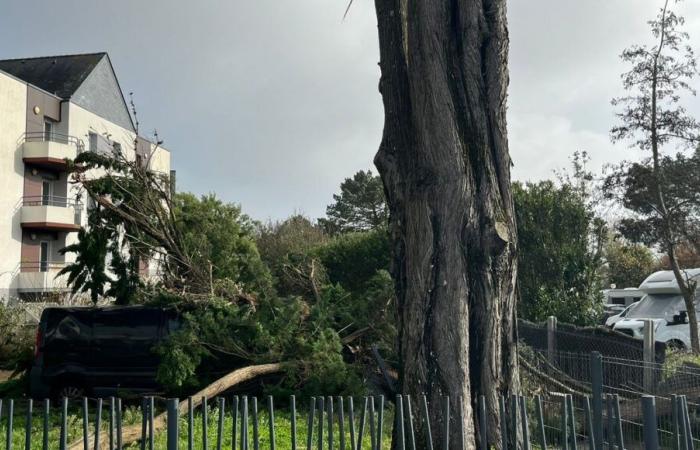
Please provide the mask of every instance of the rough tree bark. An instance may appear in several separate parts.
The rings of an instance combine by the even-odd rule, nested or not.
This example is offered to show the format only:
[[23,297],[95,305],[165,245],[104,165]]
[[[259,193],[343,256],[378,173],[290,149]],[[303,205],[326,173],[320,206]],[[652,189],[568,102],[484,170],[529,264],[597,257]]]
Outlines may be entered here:
[[[466,448],[474,448],[477,429],[473,410],[478,394],[487,396],[490,444],[500,449],[498,406],[498,395],[514,393],[519,388],[515,329],[516,231],[510,185],[510,164],[506,131],[507,51],[506,0],[375,0],[379,31],[381,79],[379,86],[385,109],[384,133],[375,161],[383,181],[390,209],[390,227],[394,244],[394,274],[400,312],[401,389],[407,394],[428,396],[434,431],[443,429],[445,418],[441,396],[449,395],[451,408],[450,448],[459,448],[460,428],[455,419],[463,408]],[[441,436],[436,436],[437,448],[442,448]]]

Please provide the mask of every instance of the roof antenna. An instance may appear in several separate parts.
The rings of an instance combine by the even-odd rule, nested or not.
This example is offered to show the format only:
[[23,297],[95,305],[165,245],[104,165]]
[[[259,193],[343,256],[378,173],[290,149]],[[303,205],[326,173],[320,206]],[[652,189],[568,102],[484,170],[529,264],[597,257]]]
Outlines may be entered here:
[[139,133],[139,124],[137,116],[137,112],[134,101],[134,96],[133,92],[129,92],[131,111],[134,121],[135,129],[137,136]]

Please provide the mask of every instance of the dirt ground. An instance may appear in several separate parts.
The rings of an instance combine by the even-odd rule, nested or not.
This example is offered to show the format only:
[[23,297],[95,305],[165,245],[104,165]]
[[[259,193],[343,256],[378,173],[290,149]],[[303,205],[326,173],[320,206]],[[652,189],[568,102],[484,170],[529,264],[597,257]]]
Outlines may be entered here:
[[0,383],[9,379],[12,373],[13,372],[9,371],[0,370]]

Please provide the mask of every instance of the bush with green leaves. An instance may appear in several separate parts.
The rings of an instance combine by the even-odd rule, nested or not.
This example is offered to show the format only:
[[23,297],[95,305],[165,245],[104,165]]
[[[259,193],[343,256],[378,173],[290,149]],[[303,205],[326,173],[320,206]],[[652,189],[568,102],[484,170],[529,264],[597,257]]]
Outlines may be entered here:
[[346,233],[335,237],[325,245],[318,247],[316,252],[327,272],[330,282],[338,283],[350,291],[357,292],[365,289],[368,283],[379,270],[389,271],[391,255],[389,233],[384,229],[372,230],[374,231]]
[[237,367],[272,362],[288,362],[287,370],[280,383],[271,388],[277,393],[294,391],[301,392],[357,393],[360,385],[360,371],[345,362],[342,343],[333,314],[329,313],[328,305],[333,295],[329,292],[321,304],[309,305],[298,297],[283,299],[263,300],[256,305],[236,304],[224,299],[211,298],[204,302],[183,302],[166,294],[154,303],[162,306],[169,304],[177,308],[182,316],[182,327],[170,335],[156,350],[162,360],[157,374],[158,380],[173,392],[189,391],[207,384]]
[[0,369],[14,372],[16,374],[22,373],[30,367],[33,359],[34,342],[36,329],[35,325],[27,323],[26,315],[23,309],[19,307],[9,306],[0,303]]
[[602,307],[601,278],[599,271],[602,259],[601,244],[604,229],[579,189],[571,183],[556,184],[550,180],[537,183],[513,183],[513,192],[518,232],[519,258],[518,278],[520,293],[518,308],[518,317],[535,322],[541,322],[551,315],[557,316],[560,321],[580,325],[588,325],[596,320]]

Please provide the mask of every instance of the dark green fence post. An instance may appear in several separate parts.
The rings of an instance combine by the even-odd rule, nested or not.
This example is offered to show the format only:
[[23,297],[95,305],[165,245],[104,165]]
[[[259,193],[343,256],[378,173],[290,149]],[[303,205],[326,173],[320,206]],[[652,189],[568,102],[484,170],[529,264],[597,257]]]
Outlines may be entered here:
[[[377,437],[377,450],[381,450],[382,444],[383,423],[384,411],[384,404],[385,400],[383,395],[380,395],[379,400],[378,414]],[[403,416],[403,408],[401,411],[402,418]]]
[[545,427],[544,420],[541,395],[536,395],[536,413],[538,421],[539,443],[541,450],[547,450],[546,439]]
[[561,397],[562,401],[561,404],[561,445],[562,450],[569,450],[568,424],[568,405],[566,395]]
[[88,439],[89,431],[89,418],[88,401],[88,397],[83,397],[82,400],[83,435],[83,450],[89,450],[89,443]]
[[43,424],[43,441],[42,450],[49,450],[49,432],[50,410],[50,399],[44,399],[44,407],[43,411],[44,415]]
[[616,419],[615,433],[616,435],[618,446],[621,450],[625,448],[624,443],[624,437],[622,427],[622,422],[620,409],[619,402],[619,395],[616,394],[614,398],[614,412]]
[[60,435],[60,439],[59,450],[65,450],[67,446],[67,426],[68,404],[68,399],[65,397],[63,397],[62,402],[61,430]]
[[224,431],[225,411],[225,399],[222,397],[217,397],[218,414],[217,433],[216,450],[222,450],[223,438]]
[[523,438],[523,450],[530,450],[530,443],[529,426],[527,412],[527,406],[525,397],[521,395],[519,399],[520,407],[522,428]]
[[[154,423],[155,411],[154,398],[152,395],[149,399],[149,450],[154,450],[154,439],[155,435],[154,428]],[[101,398],[100,400],[100,406],[101,404]]]
[[395,434],[397,441],[396,449],[400,450],[405,450],[405,432],[404,427],[403,404],[403,398],[401,394],[396,395],[395,412]]
[[325,411],[325,397],[321,396],[318,399],[318,450],[323,450],[324,421]]
[[13,427],[14,405],[14,400],[9,398],[8,405],[7,423],[6,438],[6,450],[11,450],[12,448]]
[[178,450],[179,427],[178,398],[169,398],[167,404],[167,450]]
[[422,402],[423,410],[425,421],[425,431],[427,440],[426,445],[427,450],[433,450],[432,436],[430,420],[428,405],[426,395],[422,395]]
[[193,450],[194,444],[194,411],[193,400],[191,396],[188,399],[188,450]]
[[206,396],[201,397],[202,415],[202,446],[203,450],[208,450],[208,400]]
[[659,448],[657,428],[657,424],[655,400],[654,396],[646,395],[642,397],[643,422],[644,436],[644,448],[648,450],[658,450]]
[[350,442],[351,450],[357,450],[357,447],[355,435],[355,428],[354,405],[354,399],[350,396],[348,399],[348,419],[350,438]]
[[258,408],[257,397],[252,397],[252,410],[253,432],[253,450],[259,450],[259,429]]
[[509,441],[508,436],[508,419],[506,411],[505,402],[505,398],[503,395],[499,395],[499,407],[501,430],[501,440],[502,450],[508,450],[508,445]]
[[268,411],[269,427],[269,431],[270,449],[275,450],[276,446],[275,435],[275,430],[274,421],[275,423],[274,406],[273,398],[270,394],[268,397]]
[[31,450],[31,443],[32,425],[32,421],[33,399],[28,399],[26,415],[25,424],[25,450]]
[[344,420],[345,422],[344,413],[344,404],[343,397],[339,395],[338,400],[338,404],[339,416],[338,420],[339,424],[339,442],[340,450],[345,450],[345,437]]
[[567,394],[566,396],[569,412],[568,414],[570,430],[571,446],[569,447],[573,450],[577,450],[576,431],[576,423],[574,409],[573,398],[571,394]]
[[[102,419],[101,415],[102,411],[102,398],[97,398],[97,404],[95,420],[95,427],[94,450],[100,450],[100,443],[101,423]],[[152,446],[149,450],[153,450]]]
[[109,405],[109,437],[108,441],[110,450],[114,449],[114,445],[115,411],[115,397],[112,396],[108,399],[110,400]]
[[[238,416],[239,402],[239,398],[237,395],[233,397],[231,412],[232,418],[232,433],[231,450],[236,450],[237,438],[237,428]],[[293,446],[293,450],[297,450],[294,448]]]
[[591,432],[595,450],[602,450],[603,446],[603,386],[602,363],[602,355],[598,352],[592,352],[590,358],[591,381],[592,387],[592,408],[593,428]]
[[296,418],[296,400],[294,395],[291,395],[290,399],[291,411],[291,450],[296,450],[297,431]]
[[484,395],[478,395],[478,405],[479,441],[479,450],[488,450],[487,431],[486,403]]
[[590,399],[587,395],[584,400],[584,413],[585,417],[586,429],[588,433],[588,438],[589,450],[595,450],[595,444],[593,436],[593,422],[590,404]]
[[117,398],[116,401],[116,450],[122,450],[122,405],[121,398]]
[[307,444],[306,449],[311,450],[313,442],[313,429],[315,413],[316,397],[311,397],[308,415],[307,434]]
[[672,424],[672,450],[680,450],[679,422],[678,407],[678,399],[676,394],[671,395]]
[[411,398],[408,394],[405,397],[406,400],[404,404],[405,410],[405,417],[408,422],[408,434],[409,450],[416,450],[415,436]]
[[247,396],[243,396],[242,401],[241,429],[241,450],[248,450],[248,400]]

